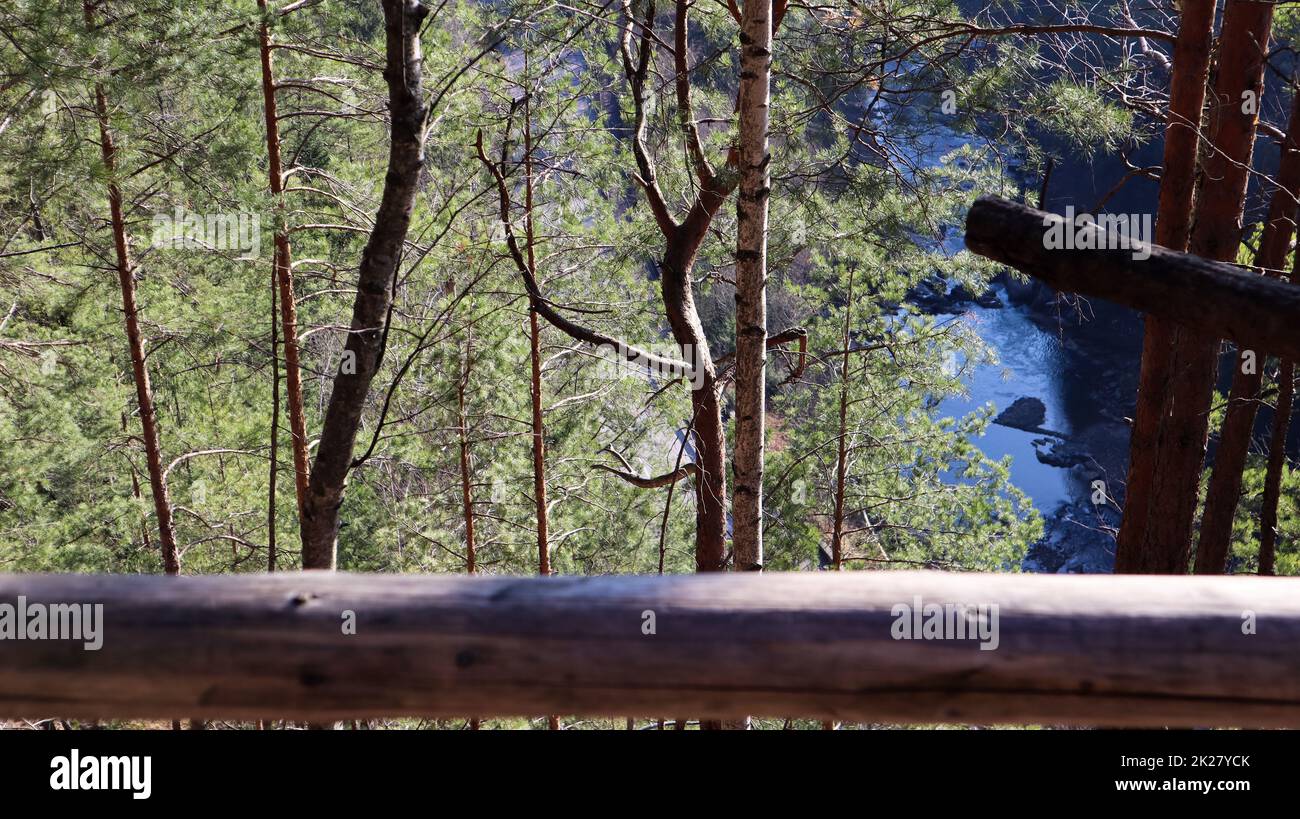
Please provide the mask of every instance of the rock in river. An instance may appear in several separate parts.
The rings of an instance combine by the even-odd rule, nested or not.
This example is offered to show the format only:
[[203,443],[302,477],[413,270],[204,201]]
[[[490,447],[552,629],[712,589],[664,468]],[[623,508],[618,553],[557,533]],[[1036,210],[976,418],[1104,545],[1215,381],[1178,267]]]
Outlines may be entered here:
[[1044,432],[1041,427],[1045,420],[1046,414],[1046,406],[1040,399],[1029,397],[1019,397],[995,418],[994,423],[1004,426],[1031,432]]
[[1086,464],[1093,460],[1091,455],[1080,446],[1070,441],[1060,440],[1051,442],[1050,448],[1040,449],[1040,441],[1046,443],[1046,439],[1041,439],[1034,442],[1036,456],[1039,461],[1050,466],[1065,468]]

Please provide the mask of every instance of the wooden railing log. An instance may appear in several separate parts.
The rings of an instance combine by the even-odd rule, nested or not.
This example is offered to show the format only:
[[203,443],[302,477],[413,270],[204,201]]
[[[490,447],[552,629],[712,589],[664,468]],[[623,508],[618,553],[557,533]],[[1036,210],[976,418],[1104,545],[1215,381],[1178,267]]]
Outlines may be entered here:
[[[1248,577],[1057,576],[924,572],[865,572],[695,576],[623,576],[547,578],[353,575],[326,573],[184,577],[65,575],[0,575],[0,637],[7,605],[12,628],[21,595],[30,619],[37,604],[103,604],[102,647],[93,651],[74,640],[0,639],[0,717],[193,718],[327,720],[376,716],[494,716],[560,714],[700,717],[783,716],[852,722],[1300,727],[1300,579]],[[983,606],[986,639],[894,639],[919,601],[924,625],[927,604]],[[352,615],[356,634],[344,633]]]

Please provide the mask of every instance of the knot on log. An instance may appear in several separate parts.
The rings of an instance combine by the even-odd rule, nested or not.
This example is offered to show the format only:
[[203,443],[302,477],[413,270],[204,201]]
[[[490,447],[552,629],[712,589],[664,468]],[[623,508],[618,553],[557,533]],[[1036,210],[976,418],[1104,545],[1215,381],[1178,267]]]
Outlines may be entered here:
[[318,598],[316,594],[307,592],[298,592],[291,597],[289,602],[291,607],[295,609],[302,608],[312,601]]

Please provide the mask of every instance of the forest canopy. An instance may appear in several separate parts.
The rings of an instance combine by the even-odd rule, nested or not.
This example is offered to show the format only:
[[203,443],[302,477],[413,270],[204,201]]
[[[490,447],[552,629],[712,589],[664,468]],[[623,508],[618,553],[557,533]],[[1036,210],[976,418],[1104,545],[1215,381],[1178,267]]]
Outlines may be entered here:
[[[568,3],[404,0],[186,3],[165,0],[15,1],[0,12],[0,569],[14,571],[219,573],[333,567],[354,571],[599,574],[706,571],[925,568],[1016,571],[1044,532],[1043,513],[1011,478],[1011,458],[989,456],[979,443],[1004,405],[945,410],[970,392],[972,373],[999,356],[957,309],[934,309],[923,293],[980,295],[1020,277],[961,248],[961,226],[973,198],[987,192],[1038,204],[1062,163],[1121,158],[1120,172],[1096,171],[1099,190],[1142,186],[1154,205],[1180,16],[1172,7],[1112,2],[1062,13],[1052,4],[969,5],[946,0],[769,4],[771,21],[737,3],[637,0]],[[1254,566],[1267,451],[1249,451],[1229,514],[1234,566]],[[1097,525],[1113,537],[1126,481],[1111,474]],[[1265,91],[1260,130],[1285,107],[1286,81]],[[1277,395],[1278,361],[1263,358],[1264,394]],[[1300,526],[1286,492],[1278,532]],[[1062,323],[1087,320],[1087,308],[1064,303]],[[1277,567],[1292,572],[1295,556],[1284,536]],[[1295,27],[1290,12],[1277,15],[1279,38]]]

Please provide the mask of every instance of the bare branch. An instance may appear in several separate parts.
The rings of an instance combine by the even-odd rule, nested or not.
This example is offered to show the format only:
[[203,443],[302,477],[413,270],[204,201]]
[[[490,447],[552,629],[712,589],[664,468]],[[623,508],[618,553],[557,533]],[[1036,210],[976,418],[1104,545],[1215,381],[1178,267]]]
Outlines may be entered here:
[[[658,183],[655,167],[645,144],[645,83],[652,56],[655,6],[654,0],[647,0],[645,21],[638,22],[631,7],[631,0],[621,0],[626,19],[620,43],[625,75],[631,87],[634,113],[633,145],[638,171],[634,178],[644,190],[657,224],[665,237],[672,237],[678,230],[678,226],[672,217]],[[640,27],[639,42],[634,54],[633,44],[633,27]]]
[[485,154],[482,131],[478,131],[476,142],[477,153],[480,160],[490,172],[497,185],[500,207],[499,216],[505,230],[507,247],[524,283],[533,308],[551,324],[576,340],[602,347],[609,347],[629,361],[655,369],[667,377],[692,377],[695,368],[687,362],[665,358],[616,338],[578,324],[563,316],[542,294],[534,274],[519,246],[510,221],[511,202],[508,187],[499,167]]
[[674,38],[674,78],[679,120],[693,168],[701,185],[706,188],[712,185],[714,170],[705,153],[701,143],[698,126],[694,118],[694,110],[691,95],[688,60],[689,49],[688,36],[690,0],[676,0]]
[[594,468],[610,473],[639,488],[652,489],[671,485],[688,476],[695,476],[698,472],[698,467],[693,463],[689,462],[680,466],[673,472],[649,478],[636,475],[630,472],[618,469],[605,464],[595,464]]

